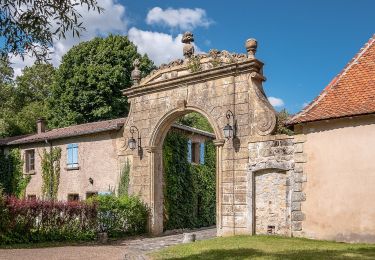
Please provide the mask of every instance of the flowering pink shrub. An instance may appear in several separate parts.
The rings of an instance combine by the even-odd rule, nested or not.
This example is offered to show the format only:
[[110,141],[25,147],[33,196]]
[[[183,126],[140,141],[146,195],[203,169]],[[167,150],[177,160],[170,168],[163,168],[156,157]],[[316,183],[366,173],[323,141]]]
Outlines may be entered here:
[[84,202],[62,202],[35,200],[21,200],[14,197],[6,197],[2,199],[0,197],[0,244],[21,243],[48,241],[77,240],[90,240],[95,238],[97,230],[97,204],[93,203],[88,204]]

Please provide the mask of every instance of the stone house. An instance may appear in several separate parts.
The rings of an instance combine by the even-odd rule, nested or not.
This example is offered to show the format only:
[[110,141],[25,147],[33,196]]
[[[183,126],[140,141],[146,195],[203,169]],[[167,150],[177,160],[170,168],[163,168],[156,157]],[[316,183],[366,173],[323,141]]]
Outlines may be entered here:
[[375,242],[375,165],[373,161],[375,157],[375,34],[346,66],[312,102],[290,120],[289,124],[293,126],[296,133],[301,135],[303,141],[294,148],[303,152],[303,167],[307,180],[304,185],[303,190],[306,196],[306,200],[301,207],[305,217],[303,224],[303,231],[305,236],[314,238],[356,242]]
[[[116,192],[120,176],[122,164],[118,155],[119,146],[120,146],[119,140],[122,135],[123,128],[126,118],[121,118],[117,119],[78,125],[46,131],[44,120],[38,120],[37,125],[37,133],[29,135],[0,139],[0,150],[6,151],[11,148],[15,147],[20,148],[22,159],[24,163],[23,170],[25,175],[31,175],[31,180],[26,189],[26,197],[30,199],[42,197],[41,189],[42,185],[42,171],[41,162],[44,148],[48,151],[53,147],[57,147],[61,148],[60,170],[60,182],[58,192],[58,200],[78,200],[85,199],[95,194],[103,194]],[[212,140],[214,135],[204,131],[179,124],[175,124],[171,127],[171,131],[178,131],[185,134],[189,139],[192,163],[201,163],[200,159],[203,154],[202,145],[207,140]]]

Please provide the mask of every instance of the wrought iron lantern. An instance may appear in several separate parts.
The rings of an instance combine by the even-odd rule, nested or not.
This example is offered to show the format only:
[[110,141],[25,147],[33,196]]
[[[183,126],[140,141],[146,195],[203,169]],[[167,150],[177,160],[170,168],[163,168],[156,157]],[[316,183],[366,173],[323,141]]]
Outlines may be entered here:
[[[135,150],[138,146],[138,150],[142,149],[141,148],[141,139],[138,128],[134,126],[131,126],[130,128],[131,138],[129,138],[128,142],[128,146],[131,150]],[[135,140],[134,135],[134,133],[136,130],[138,135],[137,140]]]
[[[228,110],[226,114],[226,119],[227,117],[228,121],[224,128],[223,127],[224,134],[224,136],[226,139],[230,139],[235,137],[234,120],[234,115],[232,111],[230,110]],[[233,127],[230,123],[230,118],[233,118]]]

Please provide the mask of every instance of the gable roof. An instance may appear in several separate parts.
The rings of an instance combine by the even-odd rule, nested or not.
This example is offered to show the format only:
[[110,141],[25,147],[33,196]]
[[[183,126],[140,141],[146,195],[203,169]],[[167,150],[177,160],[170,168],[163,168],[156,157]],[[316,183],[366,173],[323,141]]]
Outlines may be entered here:
[[30,143],[41,142],[47,140],[53,140],[65,138],[69,137],[78,136],[96,133],[108,131],[118,130],[124,125],[126,118],[120,118],[116,119],[83,124],[66,127],[62,128],[58,128],[38,134],[33,134],[20,136],[16,136],[2,139],[0,139],[0,145],[14,145]]
[[352,116],[370,114],[375,113],[375,33],[364,46],[346,66],[325,88],[313,101],[300,112],[294,116],[287,124],[289,125],[308,122]]

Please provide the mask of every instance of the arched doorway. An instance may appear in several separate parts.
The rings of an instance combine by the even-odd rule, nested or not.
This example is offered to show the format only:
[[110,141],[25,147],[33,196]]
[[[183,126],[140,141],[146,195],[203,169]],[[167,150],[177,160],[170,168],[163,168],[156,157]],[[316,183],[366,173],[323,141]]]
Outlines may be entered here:
[[[151,187],[152,185],[151,198],[152,203],[151,206],[152,216],[150,231],[155,234],[160,234],[163,230],[163,224],[164,216],[163,211],[164,207],[163,202],[164,200],[163,195],[163,177],[164,173],[163,160],[163,144],[166,136],[173,123],[179,118],[192,112],[197,112],[205,117],[209,122],[214,131],[216,139],[214,141],[216,148],[216,216],[219,216],[220,213],[218,212],[221,207],[219,197],[220,190],[218,189],[220,164],[221,160],[221,149],[224,143],[224,138],[219,139],[223,135],[216,124],[214,124],[212,119],[209,118],[205,112],[198,108],[194,107],[187,107],[183,111],[179,110],[175,111],[170,111],[170,113],[166,114],[158,124],[153,133],[150,142],[152,149],[150,152],[152,164],[151,165],[152,174]],[[216,217],[216,225],[219,225],[220,218]]]
[[[162,160],[162,145],[169,128],[176,119],[190,112],[197,112],[203,115],[210,123],[214,130],[216,150],[216,175],[217,235],[254,234],[253,219],[252,187],[249,183],[249,143],[253,137],[267,135],[274,131],[276,124],[275,112],[267,99],[263,90],[262,83],[265,79],[263,75],[263,63],[254,57],[256,49],[256,41],[252,39],[248,40],[246,44],[248,54],[232,54],[226,51],[212,51],[208,54],[201,54],[195,55],[191,44],[192,34],[187,32],[184,47],[185,60],[177,60],[162,66],[145,78],[140,79],[139,63],[134,64],[135,68],[132,74],[134,85],[124,92],[131,104],[128,118],[124,127],[122,148],[118,156],[131,157],[132,167],[131,181],[132,193],[140,196],[149,206],[151,211],[149,225],[150,233],[159,234],[163,231],[162,178],[163,169]],[[138,137],[138,149],[131,151],[126,149],[126,141],[134,135],[130,130],[136,128]],[[224,129],[229,124],[233,130],[233,136],[229,139],[224,139]]]

